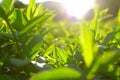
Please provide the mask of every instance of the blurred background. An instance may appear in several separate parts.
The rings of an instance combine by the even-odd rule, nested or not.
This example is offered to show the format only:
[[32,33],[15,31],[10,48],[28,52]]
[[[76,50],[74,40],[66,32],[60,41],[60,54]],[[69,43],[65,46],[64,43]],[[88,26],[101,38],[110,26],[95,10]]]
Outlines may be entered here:
[[[64,20],[68,20],[74,22],[81,20],[91,20],[93,18],[94,14],[94,7],[96,7],[96,5],[99,9],[100,10],[108,9],[108,10],[107,14],[112,16],[108,17],[108,19],[114,18],[118,15],[117,14],[120,7],[120,0],[36,0],[36,4],[43,3],[45,9],[49,9],[54,11],[56,15],[56,18],[55,16],[54,21]],[[29,2],[29,0],[15,0],[15,8],[25,8]],[[0,0],[1,3],[3,1],[1,0]]]

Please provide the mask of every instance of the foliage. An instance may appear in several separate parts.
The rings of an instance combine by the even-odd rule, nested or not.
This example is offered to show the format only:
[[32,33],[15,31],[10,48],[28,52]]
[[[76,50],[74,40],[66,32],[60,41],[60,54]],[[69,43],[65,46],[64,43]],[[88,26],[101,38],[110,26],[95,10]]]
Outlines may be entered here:
[[[115,1],[111,0],[106,0],[108,1],[104,0],[95,0],[100,10],[102,10],[108,8],[110,10],[107,12],[109,15],[113,15],[110,17],[116,17],[117,15],[117,13],[120,7],[119,2],[120,4],[120,0],[113,0]],[[107,3],[107,4],[106,5],[106,3]]]
[[29,80],[27,79],[34,80],[49,80],[53,79],[58,80],[110,80],[119,80],[120,78],[120,21],[120,12],[119,10],[118,17],[112,20],[107,21],[103,21],[104,17],[105,18],[104,14],[105,14],[107,10],[102,11],[98,12],[96,8],[95,12],[95,16],[93,20],[91,21],[83,21],[76,23],[65,21],[54,22],[53,20],[54,16],[53,12],[49,10],[44,10],[42,4],[37,5],[36,7],[35,0],[30,0],[30,2],[26,9],[18,9],[13,6],[14,2],[13,0],[9,0],[7,3],[8,0],[4,0],[1,5],[0,8],[0,79],[3,80]]

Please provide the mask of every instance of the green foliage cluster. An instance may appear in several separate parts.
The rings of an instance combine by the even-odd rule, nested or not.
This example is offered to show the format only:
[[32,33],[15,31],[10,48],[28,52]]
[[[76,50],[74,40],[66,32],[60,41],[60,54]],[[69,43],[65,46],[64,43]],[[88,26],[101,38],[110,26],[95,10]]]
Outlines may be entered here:
[[99,9],[102,10],[108,8],[109,8],[109,11],[107,13],[113,17],[116,17],[117,15],[117,13],[120,7],[119,2],[120,4],[120,0],[95,0],[97,5],[98,5]]
[[48,10],[44,10],[42,4],[39,4],[37,7],[35,4],[35,0],[30,0],[30,2],[26,9],[20,9],[14,8],[14,0],[3,0],[3,1],[0,6],[0,80],[120,80],[120,24],[120,10],[116,19],[104,22],[105,21],[101,20],[105,18],[106,9],[100,12],[98,12],[96,8],[94,19],[91,21],[83,21],[76,23],[71,23],[67,21],[52,22],[54,21],[51,20],[55,17],[54,16],[53,12]]

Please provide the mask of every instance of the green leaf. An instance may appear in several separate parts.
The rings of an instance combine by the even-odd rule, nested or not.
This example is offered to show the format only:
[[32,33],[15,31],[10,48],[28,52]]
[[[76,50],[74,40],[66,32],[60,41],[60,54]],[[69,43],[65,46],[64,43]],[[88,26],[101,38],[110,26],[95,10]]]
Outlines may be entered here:
[[117,61],[115,60],[118,60],[120,55],[117,54],[117,53],[110,51],[112,52],[107,52],[102,56],[98,56],[100,57],[96,58],[96,60],[89,72],[87,76],[88,80],[92,80],[95,76],[95,74],[93,73],[95,73],[99,70],[105,70],[102,68],[104,68],[110,64],[112,64],[112,63]]
[[31,62],[30,60],[24,60],[16,58],[10,58],[10,62],[14,65],[18,67],[21,67]]
[[42,37],[43,36],[47,35],[47,34],[57,28],[55,27],[51,28],[53,27],[49,28],[47,31],[47,29],[43,30],[45,29],[41,30]]
[[117,31],[108,33],[104,39],[104,40],[103,44],[106,45],[112,40],[113,40],[114,36],[115,37],[116,32]]
[[[1,67],[0,65],[0,68],[3,66],[3,65],[6,59],[7,60],[9,56],[9,54],[7,53],[3,53],[3,55],[0,59],[1,64],[0,62],[0,64],[1,65],[2,65]],[[2,53],[1,52],[1,54],[2,54]],[[2,63],[3,61],[3,64]]]
[[118,17],[119,25],[120,23],[120,10],[119,8],[117,19]]
[[54,56],[52,57],[49,55],[53,55],[55,51],[55,45],[53,44],[51,44],[46,50],[44,54],[44,57],[48,57],[46,58],[52,62],[56,62],[56,60]]
[[4,9],[5,13],[6,14],[7,14],[12,10],[14,2],[14,0],[3,0],[1,4],[1,7]]
[[56,69],[45,71],[34,76],[29,80],[80,80],[81,78],[81,74],[77,71],[73,69],[69,68],[60,68]]
[[12,25],[15,29],[19,31],[23,29],[24,27],[25,29],[25,25],[27,24],[27,19],[24,13],[24,12],[19,9],[15,9],[11,16],[10,16],[12,21]]
[[31,53],[30,51],[31,57],[33,60],[39,52],[41,47],[43,43],[43,41],[39,41],[35,46],[33,46]]
[[55,46],[54,44],[51,44],[47,49],[45,53],[44,54],[45,57],[51,54],[52,54],[53,50],[54,52]]
[[11,39],[12,40],[13,39],[13,35],[12,35],[8,33],[0,32],[0,40],[10,40]]
[[93,35],[89,28],[86,26],[81,26],[80,30],[81,28],[80,33],[81,34],[79,38],[80,38],[80,44],[81,42],[82,50],[83,50],[82,55],[84,59],[85,63],[87,67],[90,67],[94,59],[94,55],[93,48],[94,44],[93,46]]
[[100,10],[99,16],[100,14],[100,18],[103,17],[107,16],[106,13],[110,10],[107,8],[105,9],[101,11]]
[[59,54],[58,54],[61,59],[65,62],[67,62],[67,57],[68,57],[66,53],[64,52],[65,51],[59,48],[57,46],[56,49]]
[[6,20],[7,17],[6,16],[5,12],[1,6],[0,7],[0,17]]
[[24,29],[20,31],[20,36],[31,31],[34,27],[35,29],[35,27],[37,24],[41,24],[46,21],[46,20],[49,16],[50,15],[45,15],[45,13],[32,19],[26,24]]
[[37,0],[30,0],[29,4],[27,8],[27,11],[26,16],[27,14],[27,18],[29,21],[32,17],[33,18],[36,6],[35,1]]
[[93,30],[95,37],[96,40],[98,33],[98,19],[99,15],[98,17],[99,13],[98,15],[98,9],[96,7],[94,11],[95,15],[93,19],[90,24],[91,31],[92,30]]
[[27,57],[31,57],[30,58],[34,56],[35,54],[36,56],[36,54],[39,50],[42,44],[42,40],[41,35],[32,35],[29,37],[25,37],[25,39],[27,39],[22,41],[23,53],[25,53]]
[[3,80],[16,80],[14,79],[13,78],[13,77],[9,75],[5,74],[0,74],[0,79]]
[[43,4],[39,4],[35,11],[34,16],[35,17],[40,15],[44,12],[43,8]]
[[90,24],[90,28],[95,31],[96,31],[98,26],[97,27],[98,17],[98,9],[96,7],[94,10],[95,15],[93,19]]

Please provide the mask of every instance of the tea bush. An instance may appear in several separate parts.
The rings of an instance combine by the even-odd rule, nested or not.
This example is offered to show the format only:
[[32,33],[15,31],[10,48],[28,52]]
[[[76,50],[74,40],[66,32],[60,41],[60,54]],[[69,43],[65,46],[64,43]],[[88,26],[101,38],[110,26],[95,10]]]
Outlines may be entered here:
[[118,17],[112,20],[106,21],[103,20],[106,16],[103,15],[108,11],[104,10],[100,12],[96,9],[94,19],[90,21],[82,21],[75,23],[70,22],[68,21],[64,21],[54,22],[53,19],[55,15],[52,11],[43,9],[42,3],[37,6],[36,7],[35,0],[30,0],[30,2],[26,9],[20,9],[14,8],[13,3],[14,5],[14,0],[3,0],[3,1],[0,6],[0,80],[29,80],[27,79],[34,80],[120,80],[120,36],[120,10],[118,13]]

